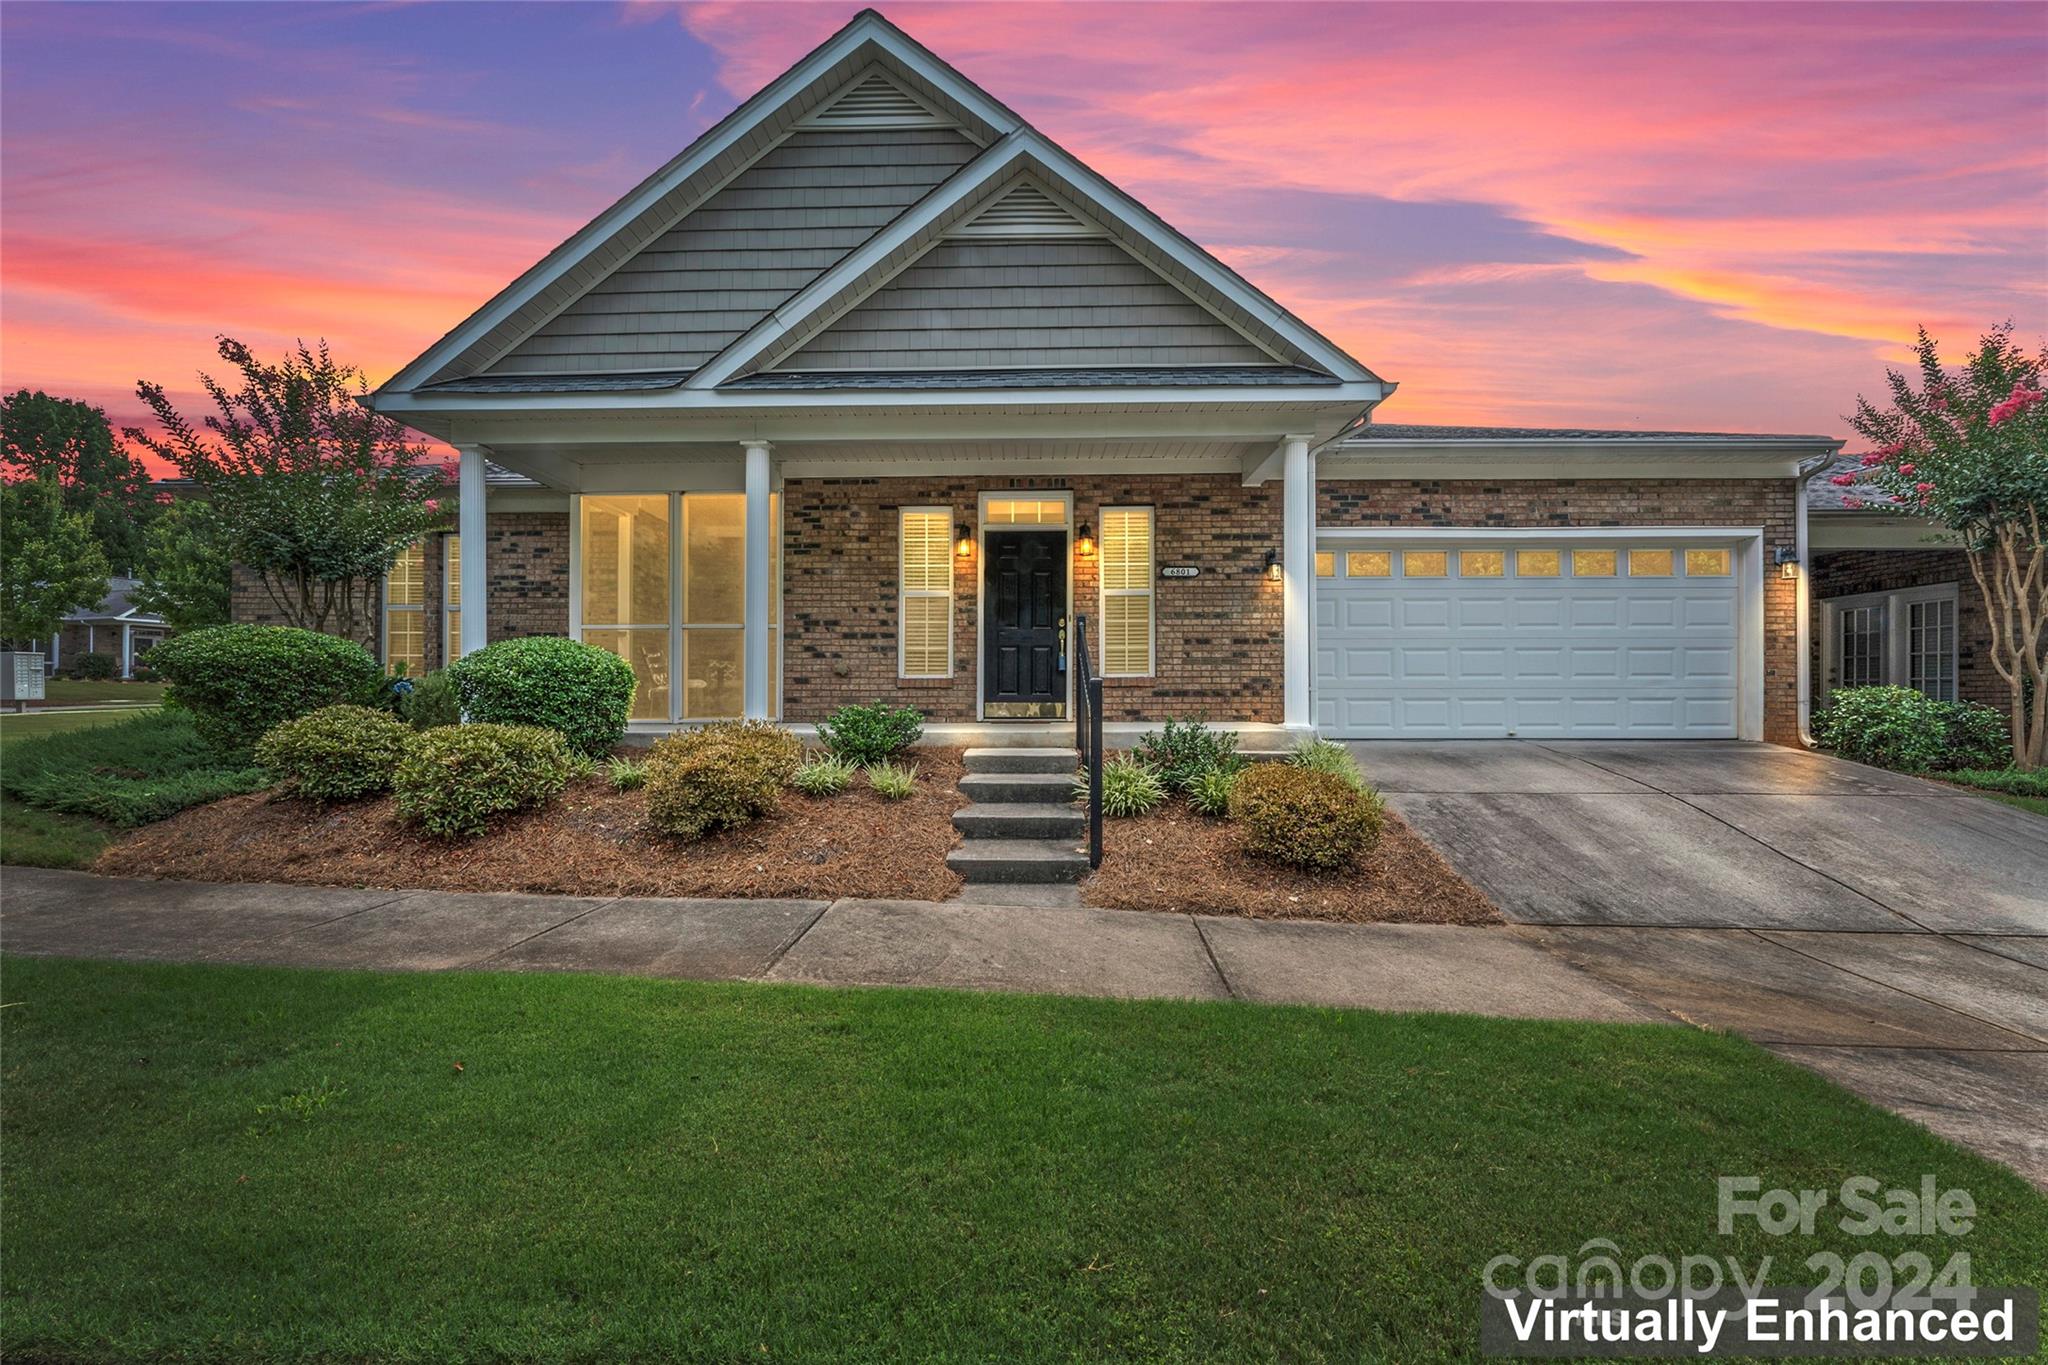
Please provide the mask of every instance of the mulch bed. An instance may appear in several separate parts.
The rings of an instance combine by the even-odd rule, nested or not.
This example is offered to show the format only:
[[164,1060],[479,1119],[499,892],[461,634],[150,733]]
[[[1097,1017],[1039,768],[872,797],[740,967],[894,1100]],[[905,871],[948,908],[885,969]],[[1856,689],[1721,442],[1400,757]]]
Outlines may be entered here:
[[1106,821],[1103,865],[1082,887],[1084,902],[1100,907],[1244,916],[1248,918],[1453,924],[1493,924],[1503,922],[1499,912],[1483,894],[1455,872],[1433,848],[1389,809],[1382,840],[1351,869],[1319,875],[1250,858],[1238,850],[1237,833],[1228,822],[1196,815],[1177,799],[1145,816]]
[[235,797],[192,809],[126,837],[103,852],[92,869],[103,874],[226,882],[259,881],[388,888],[637,896],[948,899],[962,884],[944,863],[956,840],[951,813],[964,802],[956,786],[964,771],[959,749],[920,748],[908,757],[919,768],[915,793],[901,802],[884,801],[858,779],[838,796],[816,799],[785,791],[779,810],[746,826],[688,844],[649,829],[643,792],[614,793],[601,776],[577,782],[549,807],[512,816],[478,840],[442,841],[414,833],[398,822],[390,798],[330,807],[267,794]]

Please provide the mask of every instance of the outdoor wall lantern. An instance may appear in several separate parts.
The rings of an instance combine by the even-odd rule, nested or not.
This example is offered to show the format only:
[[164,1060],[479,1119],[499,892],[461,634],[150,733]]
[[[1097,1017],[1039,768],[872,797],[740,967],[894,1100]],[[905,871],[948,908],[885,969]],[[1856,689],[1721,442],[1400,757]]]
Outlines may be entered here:
[[967,523],[963,522],[956,525],[956,554],[963,558],[971,557],[974,546],[974,539],[971,527]]
[[1283,571],[1280,553],[1273,549],[1268,549],[1265,553],[1265,573],[1270,580],[1279,581],[1283,579]]
[[1096,553],[1096,546],[1091,523],[1084,521],[1079,524],[1075,548],[1078,557],[1084,560],[1093,559]]
[[1779,575],[1782,579],[1793,580],[1799,576],[1799,565],[1796,548],[1781,546],[1775,551],[1775,560],[1778,566]]

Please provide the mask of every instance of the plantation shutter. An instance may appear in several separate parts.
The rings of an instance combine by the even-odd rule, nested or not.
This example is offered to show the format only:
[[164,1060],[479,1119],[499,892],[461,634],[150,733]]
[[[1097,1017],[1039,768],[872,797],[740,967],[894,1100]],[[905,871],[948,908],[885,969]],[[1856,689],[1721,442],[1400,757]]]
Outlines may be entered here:
[[903,509],[900,514],[900,674],[906,678],[945,678],[952,673],[952,596],[953,580],[950,509]]
[[1104,509],[1101,543],[1101,633],[1104,676],[1146,676],[1154,672],[1154,559],[1153,510],[1149,508]]

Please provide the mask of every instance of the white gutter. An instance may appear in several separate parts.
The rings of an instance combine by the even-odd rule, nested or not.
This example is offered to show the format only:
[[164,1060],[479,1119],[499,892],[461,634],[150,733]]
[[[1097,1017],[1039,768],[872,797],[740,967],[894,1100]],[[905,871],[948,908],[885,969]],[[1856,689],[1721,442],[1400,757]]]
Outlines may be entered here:
[[1795,477],[1795,556],[1799,569],[1795,594],[1795,626],[1797,713],[1797,734],[1800,744],[1807,749],[1818,748],[1810,732],[1812,696],[1810,623],[1811,619],[1811,567],[1806,486],[1810,478],[1833,463],[1835,456],[1829,455],[1801,465]]

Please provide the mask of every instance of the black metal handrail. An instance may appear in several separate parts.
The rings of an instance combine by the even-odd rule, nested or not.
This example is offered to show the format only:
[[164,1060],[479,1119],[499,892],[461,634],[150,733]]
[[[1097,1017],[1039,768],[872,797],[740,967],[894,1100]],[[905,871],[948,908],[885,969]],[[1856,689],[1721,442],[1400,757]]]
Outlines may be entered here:
[[1086,767],[1090,868],[1100,868],[1103,854],[1103,751],[1102,680],[1094,675],[1088,644],[1086,615],[1077,615],[1075,636],[1076,720],[1076,747]]

